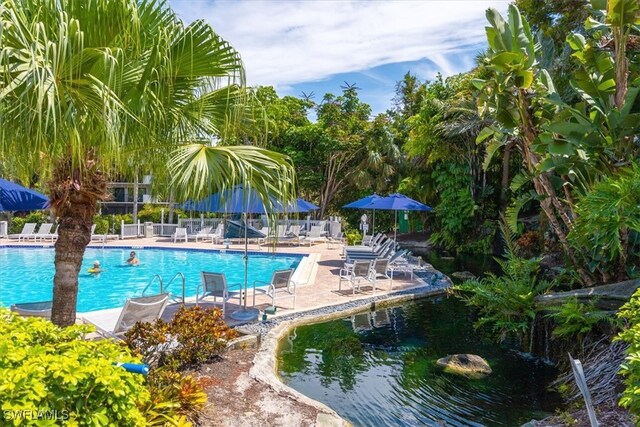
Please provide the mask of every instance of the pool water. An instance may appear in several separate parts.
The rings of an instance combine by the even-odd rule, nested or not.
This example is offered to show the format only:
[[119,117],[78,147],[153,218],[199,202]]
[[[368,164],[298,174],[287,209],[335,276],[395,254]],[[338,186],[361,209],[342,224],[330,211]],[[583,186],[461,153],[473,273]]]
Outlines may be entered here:
[[[132,248],[86,249],[79,278],[78,311],[83,312],[123,306],[127,298],[139,296],[155,274],[161,275],[165,285],[178,272],[184,273],[186,280],[186,297],[194,296],[201,281],[200,271],[224,272],[231,290],[244,284],[244,262],[242,253],[189,250],[172,250],[153,248],[135,249],[141,264],[129,267],[126,263]],[[54,250],[50,248],[30,248],[0,247],[0,305],[7,307],[14,303],[52,300],[54,268]],[[270,281],[273,271],[297,267],[302,256],[290,255],[257,254],[251,253],[248,259],[248,286],[252,287],[255,280]],[[182,288],[181,278],[176,278],[167,290],[181,296]],[[88,273],[95,260],[100,261],[103,272],[96,275]],[[157,280],[146,294],[158,293],[159,287]]]
[[[278,356],[278,370],[283,382],[302,393],[329,406],[355,426],[519,426],[532,419],[540,419],[551,414],[561,403],[561,396],[546,389],[556,375],[555,369],[535,359],[526,359],[516,352],[482,339],[472,325],[473,321],[471,310],[455,298],[438,297],[336,320],[297,328],[281,341]],[[485,357],[494,372],[484,379],[471,379],[444,373],[434,365],[437,359],[455,353],[472,353]]]

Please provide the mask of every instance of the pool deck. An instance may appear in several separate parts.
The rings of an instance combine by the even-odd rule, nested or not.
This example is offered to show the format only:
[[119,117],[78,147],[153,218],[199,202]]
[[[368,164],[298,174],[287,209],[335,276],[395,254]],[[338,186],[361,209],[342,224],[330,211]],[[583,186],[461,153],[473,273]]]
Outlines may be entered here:
[[[248,246],[249,252],[300,254],[308,257],[295,274],[296,285],[296,306],[293,310],[291,297],[277,301],[277,310],[275,315],[268,315],[269,319],[293,314],[370,298],[373,294],[371,287],[363,286],[362,291],[353,295],[351,289],[347,284],[339,292],[339,271],[345,265],[342,256],[342,246],[338,244],[328,244],[320,242],[312,245],[258,245],[252,242]],[[88,247],[119,247],[134,248],[144,256],[143,248],[196,249],[203,249],[219,251],[226,248],[222,245],[215,245],[210,242],[183,242],[173,243],[171,238],[143,238],[109,241],[105,243],[91,243]],[[379,297],[392,293],[429,286],[415,275],[412,281],[409,274],[395,273],[390,291],[388,281],[379,281],[375,295]],[[101,326],[108,326],[116,321],[121,308],[116,308],[86,313],[79,313],[78,317],[87,319]],[[18,242],[14,240],[1,239],[0,245],[41,247],[52,246],[49,242]],[[233,320],[229,315],[242,307],[229,301],[226,306],[225,320],[232,326],[244,323]],[[265,295],[257,294],[255,307],[261,311],[271,306],[271,300]],[[170,304],[165,311],[162,318],[169,321],[181,304]],[[231,244],[228,251],[244,251],[244,244]],[[252,286],[250,282],[248,304],[252,304]],[[186,305],[195,305],[195,298],[187,298]],[[200,304],[205,307],[213,306],[212,302],[205,302]]]

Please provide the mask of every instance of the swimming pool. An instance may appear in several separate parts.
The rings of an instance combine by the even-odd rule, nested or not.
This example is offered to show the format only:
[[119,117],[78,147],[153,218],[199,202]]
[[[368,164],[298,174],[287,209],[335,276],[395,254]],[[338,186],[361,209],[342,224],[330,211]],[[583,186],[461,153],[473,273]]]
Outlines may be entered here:
[[[230,288],[235,288],[244,283],[244,262],[242,253],[195,250],[180,250],[153,248],[136,249],[126,248],[86,248],[79,279],[78,312],[83,312],[124,306],[126,298],[139,296],[155,274],[160,274],[165,284],[178,272],[184,273],[186,280],[186,297],[194,296],[200,280],[200,271],[224,272]],[[7,307],[14,303],[52,300],[54,273],[54,248],[0,247],[0,305]],[[296,255],[250,253],[248,263],[248,286],[252,286],[255,280],[270,281],[273,271],[280,269],[296,268],[303,256]],[[130,266],[125,263],[131,250],[135,250],[141,263],[137,266]],[[95,260],[99,261],[104,272],[94,276],[87,272]],[[167,290],[181,296],[181,279],[175,279]],[[147,294],[158,292],[159,286],[154,282]]]

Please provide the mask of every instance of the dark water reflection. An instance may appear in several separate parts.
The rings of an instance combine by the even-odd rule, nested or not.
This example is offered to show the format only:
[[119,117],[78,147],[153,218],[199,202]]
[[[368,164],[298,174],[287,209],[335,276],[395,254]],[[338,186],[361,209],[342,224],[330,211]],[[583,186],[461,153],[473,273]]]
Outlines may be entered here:
[[[533,418],[541,418],[553,411],[559,403],[559,396],[546,391],[546,385],[555,377],[554,369],[537,361],[522,359],[513,352],[482,339],[473,329],[470,310],[455,298],[439,297],[339,320],[297,328],[281,345],[279,356],[279,372],[285,383],[308,396],[325,403],[357,426],[518,426]],[[494,372],[490,377],[480,380],[473,380],[442,373],[433,365],[436,359],[452,353],[475,353],[488,360]]]

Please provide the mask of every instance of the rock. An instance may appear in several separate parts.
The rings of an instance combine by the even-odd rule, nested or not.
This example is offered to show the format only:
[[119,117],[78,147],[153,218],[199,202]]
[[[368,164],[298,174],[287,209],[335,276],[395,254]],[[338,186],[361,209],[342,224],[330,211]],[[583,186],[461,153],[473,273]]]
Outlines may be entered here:
[[454,354],[437,360],[436,365],[443,368],[445,372],[465,376],[471,378],[482,378],[492,373],[492,370],[487,361],[479,356],[471,354]]
[[463,280],[468,280],[476,278],[476,276],[472,273],[468,271],[464,271],[460,272],[455,272],[451,274],[452,277]]

